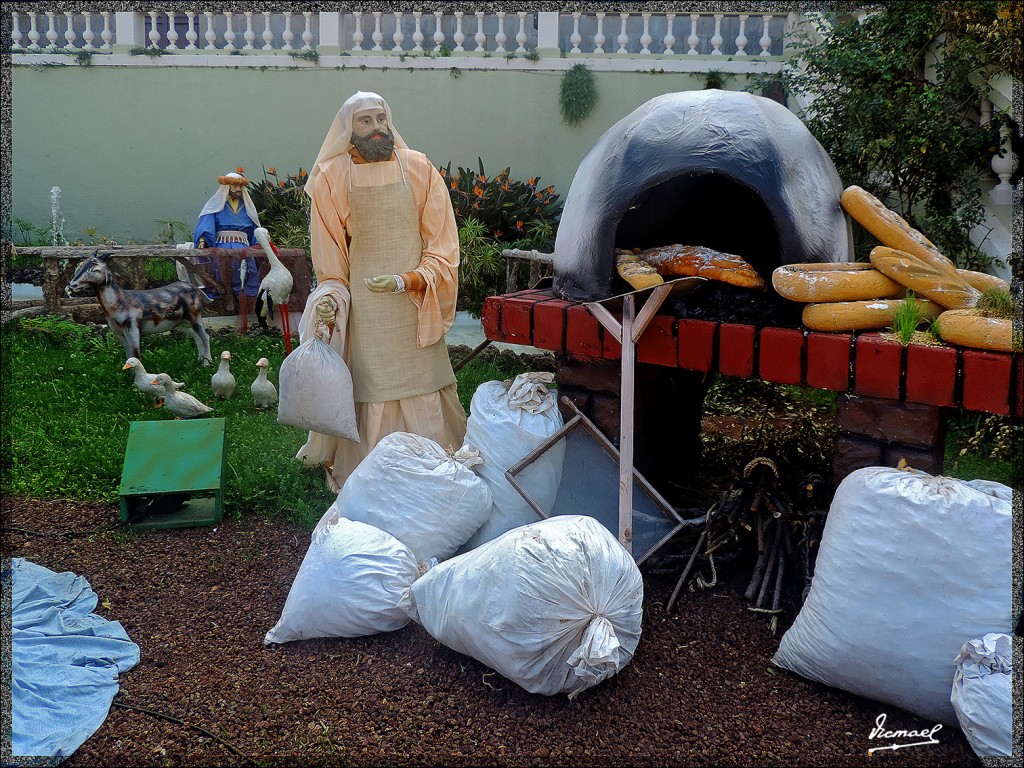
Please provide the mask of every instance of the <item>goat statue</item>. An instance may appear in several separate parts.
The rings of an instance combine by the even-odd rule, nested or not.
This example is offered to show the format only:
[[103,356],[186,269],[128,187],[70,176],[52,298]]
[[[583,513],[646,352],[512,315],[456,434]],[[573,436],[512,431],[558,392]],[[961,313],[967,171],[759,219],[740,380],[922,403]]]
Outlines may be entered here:
[[83,261],[64,291],[69,297],[80,293],[95,292],[109,327],[121,340],[127,357],[141,358],[140,346],[141,335],[167,331],[184,324],[189,325],[186,329],[194,338],[201,363],[205,366],[212,362],[209,337],[201,321],[201,310],[209,300],[199,288],[187,282],[180,281],[161,287],[143,290],[120,289],[106,261],[109,255],[97,252]]

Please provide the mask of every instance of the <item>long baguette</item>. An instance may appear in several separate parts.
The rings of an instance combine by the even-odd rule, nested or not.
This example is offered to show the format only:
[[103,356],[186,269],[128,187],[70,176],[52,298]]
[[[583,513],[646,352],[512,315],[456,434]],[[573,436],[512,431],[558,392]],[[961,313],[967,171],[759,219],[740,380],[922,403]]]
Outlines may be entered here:
[[[882,329],[891,325],[895,311],[904,299],[876,299],[863,301],[837,302],[809,304],[803,308],[802,321],[804,326],[812,330],[825,331],[844,331]],[[905,299],[917,303],[925,319],[931,319],[942,313],[942,308],[931,301],[920,299]]]
[[906,292],[904,287],[875,269],[872,264],[860,262],[842,262],[838,263],[815,263],[783,265],[773,271],[772,284],[778,294],[789,300],[810,303],[853,301],[901,296]]
[[881,272],[902,285],[948,309],[969,308],[975,306],[982,294],[957,273],[951,276],[923,261],[907,253],[880,245],[872,250],[869,257],[873,265]]
[[939,334],[944,341],[963,346],[1005,352],[1018,351],[1013,349],[1012,336],[1012,318],[988,317],[977,314],[971,310],[947,310],[938,316]]
[[1004,280],[996,276],[980,272],[958,268],[957,272],[965,281],[973,287],[982,292],[989,289],[997,289],[1003,291],[1009,291],[1009,284]]
[[854,185],[847,188],[841,196],[840,202],[846,212],[880,241],[885,246],[903,251],[917,257],[930,265],[940,272],[952,277],[957,277],[956,265],[941,253],[932,242],[917,230],[913,228],[900,216],[886,206],[877,198],[859,186]]

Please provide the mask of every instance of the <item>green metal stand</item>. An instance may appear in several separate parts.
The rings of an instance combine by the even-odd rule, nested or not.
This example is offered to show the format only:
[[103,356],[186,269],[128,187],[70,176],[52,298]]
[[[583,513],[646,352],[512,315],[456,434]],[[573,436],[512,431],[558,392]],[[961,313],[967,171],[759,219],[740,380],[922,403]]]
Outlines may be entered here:
[[208,418],[191,420],[133,422],[130,427],[120,487],[121,522],[136,530],[200,526],[216,524],[222,520],[225,453],[225,418]]

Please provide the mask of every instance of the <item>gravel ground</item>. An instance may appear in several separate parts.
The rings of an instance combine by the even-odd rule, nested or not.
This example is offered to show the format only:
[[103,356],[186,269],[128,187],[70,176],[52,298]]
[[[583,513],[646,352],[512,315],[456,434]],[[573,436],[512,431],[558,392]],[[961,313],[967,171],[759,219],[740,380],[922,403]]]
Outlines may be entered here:
[[749,612],[741,594],[745,579],[739,571],[710,591],[684,595],[671,615],[663,610],[677,577],[646,575],[643,633],[634,659],[621,673],[574,699],[531,695],[474,660],[442,647],[415,623],[395,633],[351,640],[322,638],[265,649],[261,639],[278,618],[310,536],[290,523],[250,515],[215,527],[127,533],[115,529],[77,537],[52,534],[102,528],[119,519],[116,506],[4,497],[2,555],[24,557],[51,569],[84,575],[98,594],[102,616],[120,621],[141,649],[141,663],[126,674],[105,724],[64,764],[71,768],[99,765],[196,766],[263,765],[653,765],[981,765],[959,730],[947,726],[935,735],[941,744],[867,755],[874,719],[886,711],[889,728],[921,729],[933,726],[900,710],[810,682],[770,665],[779,638],[769,633],[765,618]]

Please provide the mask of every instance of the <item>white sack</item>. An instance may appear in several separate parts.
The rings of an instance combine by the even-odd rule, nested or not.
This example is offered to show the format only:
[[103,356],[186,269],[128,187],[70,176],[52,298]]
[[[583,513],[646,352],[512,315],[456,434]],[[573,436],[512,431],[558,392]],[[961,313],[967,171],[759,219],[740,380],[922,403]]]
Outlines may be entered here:
[[806,677],[872,699],[896,705],[929,721],[956,725],[956,715],[949,701],[955,658],[965,637],[979,637],[990,631],[1009,632],[1011,623],[1011,492],[1008,487],[985,481],[968,482],[911,470],[871,467],[852,472],[839,486],[827,516],[809,594],[792,627],[784,635],[773,662]]
[[301,344],[283,360],[279,373],[279,389],[278,422],[322,434],[345,438],[358,442],[359,436],[356,422],[351,375],[342,357],[324,341],[314,337]]
[[279,643],[318,637],[356,637],[400,629],[410,620],[400,603],[418,574],[418,564],[410,550],[389,534],[364,523],[341,518],[313,534],[310,546],[294,580],[279,621],[266,635],[264,644]]
[[449,557],[486,521],[491,509],[491,497],[487,485],[471,468],[480,464],[479,454],[467,446],[451,457],[434,440],[407,432],[396,432],[384,437],[361,462],[345,482],[336,500],[317,524],[315,532],[342,516],[374,526],[394,536],[411,550],[417,561],[442,560]]
[[487,665],[530,692],[551,695],[568,692],[571,697],[618,672],[632,659],[641,631],[643,588],[641,575],[632,557],[598,521],[586,516],[559,516],[518,528],[430,570],[412,585],[410,613],[436,640]]
[[[483,461],[478,471],[489,487],[493,500],[493,506],[489,518],[467,543],[465,549],[472,549],[517,526],[537,522],[539,516],[507,480],[504,472],[523,458],[564,425],[554,395],[544,385],[553,382],[553,373],[522,373],[510,384],[497,381],[485,382],[478,387],[471,401],[465,441],[479,450]],[[558,494],[564,456],[564,442],[560,441],[527,469],[529,479],[527,489],[531,497],[545,510],[550,510]]]
[[1007,634],[990,633],[979,639],[974,639],[964,643],[955,661],[956,669],[953,680],[951,700],[961,727],[969,743],[978,756],[1010,756],[1012,752],[1013,719],[1012,706],[1012,640]]

